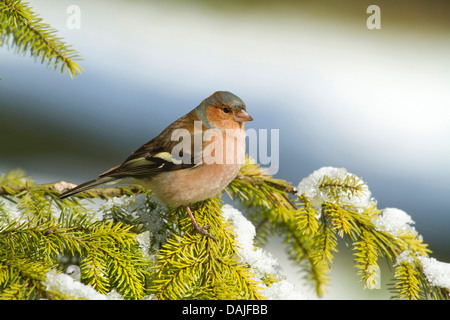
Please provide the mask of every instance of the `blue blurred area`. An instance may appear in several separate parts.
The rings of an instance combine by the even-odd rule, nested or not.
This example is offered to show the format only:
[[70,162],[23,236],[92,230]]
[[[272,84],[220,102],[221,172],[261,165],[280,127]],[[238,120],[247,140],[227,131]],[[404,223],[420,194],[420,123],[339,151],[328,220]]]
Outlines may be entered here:
[[[426,22],[416,23],[410,19],[427,13],[426,7],[411,8],[410,15],[404,14],[403,7],[388,7],[385,1],[379,1],[382,12],[382,30],[369,31],[365,26],[367,2],[345,6],[350,1],[342,2],[341,11],[336,11],[337,4],[326,7],[323,1],[305,2],[290,8],[293,2],[286,1],[281,9],[267,3],[258,7],[251,1],[241,8],[216,7],[197,0],[190,5],[174,1],[30,1],[33,8],[82,54],[84,72],[75,79],[54,72],[27,56],[19,56],[0,46],[0,172],[21,166],[40,183],[63,180],[80,183],[121,162],[132,151],[155,136],[171,122],[189,111],[215,90],[229,90],[242,98],[255,121],[249,124],[250,129],[280,129],[280,164],[277,177],[296,183],[321,166],[343,167],[363,178],[378,201],[378,208],[397,207],[411,215],[418,231],[433,250],[433,258],[450,262],[450,204],[449,200],[450,114],[448,106],[450,78],[448,52],[450,46],[448,21],[438,15],[439,10],[430,7]],[[71,30],[66,27],[67,5],[78,4],[81,9],[81,30]]]

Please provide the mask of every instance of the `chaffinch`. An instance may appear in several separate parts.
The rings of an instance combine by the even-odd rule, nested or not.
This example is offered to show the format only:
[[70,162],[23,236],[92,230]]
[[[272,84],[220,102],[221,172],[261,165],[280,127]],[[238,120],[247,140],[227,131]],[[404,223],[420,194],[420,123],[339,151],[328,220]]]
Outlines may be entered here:
[[156,137],[145,144],[132,153],[123,163],[104,172],[96,179],[79,185],[61,194],[59,198],[65,198],[99,185],[108,184],[138,184],[152,190],[152,194],[170,208],[185,207],[196,230],[201,233],[215,240],[206,230],[207,226],[198,226],[188,205],[210,198],[224,189],[238,174],[245,156],[245,132],[244,123],[253,119],[246,111],[246,106],[240,98],[229,92],[219,90],[204,100],[194,109],[171,124]]

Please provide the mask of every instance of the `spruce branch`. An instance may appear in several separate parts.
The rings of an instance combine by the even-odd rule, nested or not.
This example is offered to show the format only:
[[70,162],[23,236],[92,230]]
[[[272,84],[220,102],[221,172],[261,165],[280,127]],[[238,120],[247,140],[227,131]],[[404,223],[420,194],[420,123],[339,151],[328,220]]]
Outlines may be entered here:
[[360,178],[355,175],[348,174],[343,179],[339,177],[332,177],[325,174],[320,182],[319,181],[318,188],[321,190],[328,193],[330,197],[337,199],[344,197],[352,198],[361,196],[366,190],[366,183]]
[[396,277],[395,290],[398,298],[409,300],[415,300],[419,299],[420,291],[420,281],[418,277],[418,273],[413,262],[405,260],[398,263],[395,268],[395,279]]
[[[269,225],[271,228],[257,238],[262,244],[275,232],[283,237],[288,250],[289,257],[299,265],[305,266],[306,278],[314,283],[316,291],[319,296],[323,295],[329,282],[328,274],[330,269],[328,263],[318,263],[318,255],[320,250],[316,247],[320,236],[318,214],[305,197],[297,195],[297,189],[288,182],[281,180],[275,179],[257,165],[247,160],[236,179],[226,189],[230,197],[245,207],[246,211],[250,213],[249,218],[257,225]],[[328,238],[321,238],[323,242],[323,252],[327,257],[331,258],[330,250],[334,252],[333,235],[327,231]],[[257,229],[259,233],[265,230]],[[327,227],[323,223],[321,227]]]
[[30,6],[20,0],[0,0],[0,45],[6,45],[14,49],[18,53],[29,52],[31,56],[46,64],[48,68],[56,70],[61,73],[69,72],[72,78],[81,73],[83,69],[75,62],[81,60],[79,53],[64,42],[60,37],[56,36],[57,31],[47,24],[33,12]]
[[[43,288],[41,282],[45,279],[44,274],[54,268],[62,268],[59,260],[63,256],[79,256],[82,281],[102,293],[107,293],[113,288],[125,298],[134,299],[141,299],[146,293],[146,279],[149,274],[148,262],[140,250],[131,227],[119,223],[97,221],[90,215],[88,210],[83,210],[73,207],[73,211],[69,210],[61,212],[59,217],[55,217],[53,211],[55,201],[60,201],[59,206],[63,203],[70,203],[52,196],[52,191],[46,194],[49,189],[44,188],[42,193],[36,192],[36,188],[26,193],[22,192],[21,197],[17,202],[17,207],[22,212],[22,216],[14,219],[0,219],[0,255],[7,255],[6,261],[19,261],[32,273],[17,272],[0,278],[0,292],[12,296],[9,288],[13,287],[20,291],[20,295],[58,297],[57,293],[52,292]],[[33,284],[20,287],[20,283]],[[52,202],[53,206],[47,204]],[[3,286],[6,291],[2,291]]]
[[311,205],[307,198],[302,195],[298,197],[300,202],[299,206],[300,208],[295,213],[295,219],[297,223],[297,228],[303,232],[308,235],[314,235],[318,231],[319,227],[318,213]]
[[[420,256],[428,256],[430,251],[417,234],[406,232],[399,234],[393,234],[380,230],[376,223],[381,216],[381,212],[369,198],[370,194],[366,184],[361,178],[340,170],[328,170],[331,174],[323,174],[317,178],[317,174],[311,178],[306,179],[304,186],[309,190],[317,190],[307,195],[299,193],[293,186],[273,189],[272,178],[265,174],[258,166],[248,163],[243,168],[242,176],[229,185],[229,194],[236,199],[250,211],[256,213],[249,216],[258,225],[271,225],[272,234],[277,232],[285,237],[289,256],[300,265],[306,265],[307,279],[312,280],[319,296],[323,294],[328,283],[328,272],[331,267],[333,256],[336,251],[336,236],[340,237],[355,250],[355,266],[366,288],[375,288],[378,284],[379,258],[384,257],[394,265],[400,253],[409,250]],[[397,281],[393,291],[396,296],[402,298],[414,298],[425,295],[447,299],[448,295],[442,294],[446,289],[431,289],[417,262],[414,267],[419,275],[419,292],[414,292],[416,286],[412,271],[409,277],[398,277],[406,282]],[[404,288],[410,286],[411,288],[409,295],[405,294]],[[290,195],[289,201],[278,201]],[[264,236],[270,236],[268,231]],[[296,196],[296,200],[291,199]]]
[[[188,216],[183,208],[169,212],[151,199],[151,193],[138,187],[98,188],[63,201],[58,198],[59,193],[73,185],[63,182],[41,185],[36,185],[20,171],[13,171],[0,177],[0,195],[4,200],[0,201],[0,294],[7,298],[65,298],[64,294],[52,292],[42,286],[42,279],[48,270],[62,269],[61,256],[77,257],[81,272],[81,280],[103,294],[114,290],[127,299],[139,299],[150,293],[156,299],[264,299],[260,286],[271,286],[278,281],[274,275],[257,273],[250,263],[240,257],[239,234],[235,233],[229,221],[224,220],[220,195],[190,207],[199,225],[211,225],[209,232],[217,238],[216,242],[195,232]],[[323,295],[328,286],[338,239],[342,239],[354,252],[354,266],[365,288],[375,288],[378,284],[379,260],[384,258],[394,266],[395,273],[391,288],[394,297],[405,299],[449,299],[449,290],[430,280],[423,265],[431,251],[410,225],[397,230],[385,229],[386,212],[379,210],[371,199],[367,186],[360,178],[341,170],[322,170],[319,177],[310,177],[299,185],[300,194],[290,183],[273,178],[257,165],[248,162],[243,166],[239,176],[224,190],[244,209],[257,228],[262,243],[275,234],[282,236],[290,258],[298,265],[315,288],[318,296]],[[85,204],[93,199],[108,199],[99,209],[103,218],[99,221]],[[18,261],[31,270],[36,269],[36,279],[8,265],[7,261]]]
[[379,269],[378,262],[379,252],[377,248],[373,234],[363,229],[359,240],[353,244],[353,248],[355,257],[354,262],[357,269],[357,274],[361,276],[361,279],[364,283],[364,288],[375,289],[379,285],[379,281],[378,277],[380,268]]
[[[253,278],[250,269],[237,261],[237,245],[234,239],[233,232],[230,228],[229,224],[224,221],[220,213],[220,202],[214,197],[192,208],[198,222],[203,225],[207,224],[211,226],[211,232],[218,240],[214,241],[197,233],[193,233],[192,225],[188,217],[181,217],[177,220],[183,236],[175,235],[162,246],[157,256],[154,272],[153,286],[150,291],[159,299],[204,299],[208,297],[216,299],[262,299],[257,283]],[[182,214],[179,209],[176,214]]]
[[[0,196],[6,196],[17,197],[27,193],[31,190],[40,190],[46,193],[58,196],[61,193],[76,186],[76,184],[64,181],[46,184],[36,185],[29,181],[25,182],[23,185],[9,184],[2,185],[0,180]],[[143,193],[144,191],[141,187],[133,185],[132,186],[120,187],[103,187],[93,188],[85,192],[74,195],[73,197],[81,199],[97,198],[100,199],[110,199],[110,198]]]

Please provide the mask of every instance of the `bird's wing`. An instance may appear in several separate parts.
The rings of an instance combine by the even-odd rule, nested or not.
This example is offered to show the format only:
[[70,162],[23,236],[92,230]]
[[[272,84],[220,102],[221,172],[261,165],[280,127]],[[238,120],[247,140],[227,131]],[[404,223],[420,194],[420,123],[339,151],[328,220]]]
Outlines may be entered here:
[[191,133],[185,131],[186,135],[178,140],[173,141],[169,134],[172,130],[165,130],[157,137],[142,146],[134,152],[121,164],[101,174],[100,177],[113,177],[118,178],[133,177],[137,178],[147,176],[153,176],[160,173],[193,168],[201,164],[202,160],[203,140],[201,136],[202,132]]

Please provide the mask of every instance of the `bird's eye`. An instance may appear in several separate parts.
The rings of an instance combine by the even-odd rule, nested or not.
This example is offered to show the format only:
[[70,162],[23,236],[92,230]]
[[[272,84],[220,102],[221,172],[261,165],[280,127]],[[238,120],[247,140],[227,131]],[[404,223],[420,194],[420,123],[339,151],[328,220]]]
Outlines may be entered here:
[[225,107],[222,109],[224,113],[230,113],[231,111],[231,109],[227,107]]

